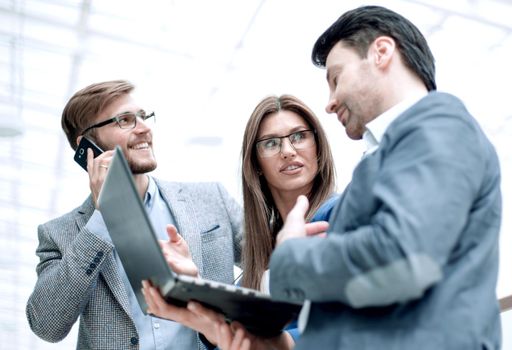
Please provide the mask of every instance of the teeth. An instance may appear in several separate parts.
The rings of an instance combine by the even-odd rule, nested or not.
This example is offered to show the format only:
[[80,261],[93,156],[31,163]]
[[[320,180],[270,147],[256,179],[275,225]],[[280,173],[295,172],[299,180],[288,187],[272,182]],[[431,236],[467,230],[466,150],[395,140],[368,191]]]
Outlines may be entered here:
[[284,170],[294,170],[300,167],[297,165],[291,165],[285,168],[287,169]]
[[132,148],[137,150],[140,149],[148,148],[149,146],[150,145],[146,142],[142,143],[141,143],[134,146]]

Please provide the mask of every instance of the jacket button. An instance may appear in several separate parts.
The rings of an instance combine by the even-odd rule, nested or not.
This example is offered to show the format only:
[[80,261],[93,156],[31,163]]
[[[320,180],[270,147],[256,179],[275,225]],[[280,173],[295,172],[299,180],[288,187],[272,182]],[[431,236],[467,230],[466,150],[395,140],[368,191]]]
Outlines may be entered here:
[[102,257],[104,253],[102,251],[98,251],[96,255],[98,256],[96,257]]
[[92,269],[96,268],[96,264],[92,263],[88,266]]
[[92,270],[91,269],[87,269],[86,272],[87,275],[91,275],[92,274]]
[[134,337],[133,336],[130,340],[131,344],[136,345],[138,344],[138,338]]
[[100,262],[100,258],[96,257],[92,260],[96,263],[99,263]]

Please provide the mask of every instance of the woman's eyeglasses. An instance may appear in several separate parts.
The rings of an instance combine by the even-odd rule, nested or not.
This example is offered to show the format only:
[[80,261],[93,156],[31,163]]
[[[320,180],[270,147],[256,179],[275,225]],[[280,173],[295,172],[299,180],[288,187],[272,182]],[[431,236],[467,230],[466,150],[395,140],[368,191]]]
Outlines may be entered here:
[[294,149],[297,150],[309,148],[315,145],[315,141],[314,130],[309,129],[307,130],[300,130],[284,136],[267,138],[266,139],[258,140],[256,143],[256,148],[259,155],[264,158],[273,156],[281,152],[282,147],[283,139],[287,138]]

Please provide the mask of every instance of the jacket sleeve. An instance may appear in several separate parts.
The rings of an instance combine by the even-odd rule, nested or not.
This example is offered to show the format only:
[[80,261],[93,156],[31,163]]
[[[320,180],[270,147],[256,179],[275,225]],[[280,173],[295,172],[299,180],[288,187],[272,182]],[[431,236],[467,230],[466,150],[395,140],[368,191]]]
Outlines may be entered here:
[[226,209],[227,214],[231,223],[231,227],[233,234],[233,245],[234,258],[235,264],[240,265],[241,261],[241,248],[243,236],[243,216],[242,209],[240,205],[227,191],[219,182],[217,185]]
[[[36,269],[38,277],[34,290],[27,302],[26,313],[29,324],[34,333],[48,342],[58,342],[66,336],[87,304],[97,282],[98,274],[112,249],[112,244],[105,241],[84,228],[76,235],[72,234],[76,231],[75,221],[63,225],[47,224],[38,226],[39,245],[36,251],[40,261]],[[54,234],[69,240],[64,254],[61,247],[52,238]]]
[[[481,133],[474,124],[460,118],[440,114],[424,120],[422,124],[404,131],[392,144],[377,152],[385,152],[374,183],[364,183],[367,176],[359,165],[354,172],[352,183],[348,186],[341,205],[332,213],[330,230],[326,238],[315,237],[288,240],[275,250],[270,263],[271,278],[270,283],[272,295],[279,299],[309,299],[315,302],[341,302],[353,307],[383,306],[398,302],[404,302],[418,298],[430,287],[443,278],[443,270],[456,246],[460,236],[468,222],[472,204],[481,188],[489,158],[488,149],[482,146]],[[351,191],[359,191],[360,196],[369,193],[370,201],[376,204],[367,218],[357,218],[359,206],[365,206],[367,202],[356,202],[346,203]],[[355,222],[340,224],[344,219],[338,215],[343,206],[343,212],[351,212]],[[499,186],[499,174],[494,178],[492,186]]]

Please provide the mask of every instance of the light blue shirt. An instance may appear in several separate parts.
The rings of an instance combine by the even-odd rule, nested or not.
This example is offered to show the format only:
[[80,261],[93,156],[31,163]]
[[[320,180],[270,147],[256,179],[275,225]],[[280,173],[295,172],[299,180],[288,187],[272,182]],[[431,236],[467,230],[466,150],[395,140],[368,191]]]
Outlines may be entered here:
[[[122,279],[125,285],[134,322],[139,335],[140,350],[194,349],[197,349],[197,334],[196,332],[173,321],[166,320],[146,315],[142,311],[138,303],[135,295],[119,258],[114,247],[114,255]],[[168,240],[166,229],[167,224],[175,224],[174,219],[154,180],[148,175],[149,183],[148,188],[144,198],[144,204],[159,240],[160,239]],[[100,212],[96,209],[86,225],[87,229],[110,242],[112,242]]]

